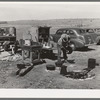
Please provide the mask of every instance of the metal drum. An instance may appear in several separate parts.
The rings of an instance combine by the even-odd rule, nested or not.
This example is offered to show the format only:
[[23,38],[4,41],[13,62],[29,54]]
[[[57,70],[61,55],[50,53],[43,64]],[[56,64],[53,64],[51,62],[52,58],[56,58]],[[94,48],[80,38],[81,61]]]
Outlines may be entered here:
[[96,64],[96,59],[90,58],[88,60],[88,68],[92,69],[95,68]]

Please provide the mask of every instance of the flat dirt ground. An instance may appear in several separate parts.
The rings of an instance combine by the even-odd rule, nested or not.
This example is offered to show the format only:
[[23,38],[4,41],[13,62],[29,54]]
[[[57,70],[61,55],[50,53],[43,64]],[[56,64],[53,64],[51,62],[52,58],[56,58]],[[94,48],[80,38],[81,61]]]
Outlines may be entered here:
[[[81,80],[76,79],[68,78],[64,76],[60,75],[60,72],[58,68],[54,71],[47,71],[46,68],[46,64],[55,64],[56,60],[48,59],[43,59],[47,62],[42,64],[34,66],[34,68],[29,72],[25,75],[21,77],[21,76],[16,75],[16,72],[18,69],[16,64],[23,62],[21,61],[12,62],[4,61],[0,61],[0,88],[17,88],[24,89],[22,88],[43,89],[100,89],[100,46],[98,45],[92,45],[94,46],[90,46],[87,50],[78,50],[73,52],[72,54],[68,55],[68,59],[70,62],[68,63],[65,64],[68,66],[75,66],[71,68],[78,70],[83,69],[88,67],[88,59],[90,58],[94,58],[98,64],[98,66],[91,71],[95,74],[95,77],[93,79]],[[72,63],[71,61],[74,59],[75,61],[75,63]]]

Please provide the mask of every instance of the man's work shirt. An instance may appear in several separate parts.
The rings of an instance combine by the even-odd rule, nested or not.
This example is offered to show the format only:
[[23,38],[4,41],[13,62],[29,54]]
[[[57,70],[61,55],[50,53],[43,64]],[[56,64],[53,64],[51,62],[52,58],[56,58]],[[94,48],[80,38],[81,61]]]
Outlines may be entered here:
[[[62,35],[61,36],[61,37],[58,41],[58,46],[63,47],[63,46],[67,46],[69,42],[69,36],[65,34],[64,34]],[[63,40],[65,37],[67,41],[63,41]]]

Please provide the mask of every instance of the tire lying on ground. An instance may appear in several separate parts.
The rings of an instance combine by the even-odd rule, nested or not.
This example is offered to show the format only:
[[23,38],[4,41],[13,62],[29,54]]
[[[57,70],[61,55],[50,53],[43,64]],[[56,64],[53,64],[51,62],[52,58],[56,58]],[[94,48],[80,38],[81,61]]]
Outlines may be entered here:
[[46,67],[47,70],[51,70],[52,71],[56,69],[55,65],[47,64]]

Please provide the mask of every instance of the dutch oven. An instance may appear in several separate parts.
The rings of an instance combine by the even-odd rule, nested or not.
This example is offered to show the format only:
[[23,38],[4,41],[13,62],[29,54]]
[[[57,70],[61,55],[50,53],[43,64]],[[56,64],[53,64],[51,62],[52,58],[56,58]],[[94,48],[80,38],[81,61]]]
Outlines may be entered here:
[[46,67],[47,70],[55,70],[56,69],[55,65],[49,64],[47,64]]

